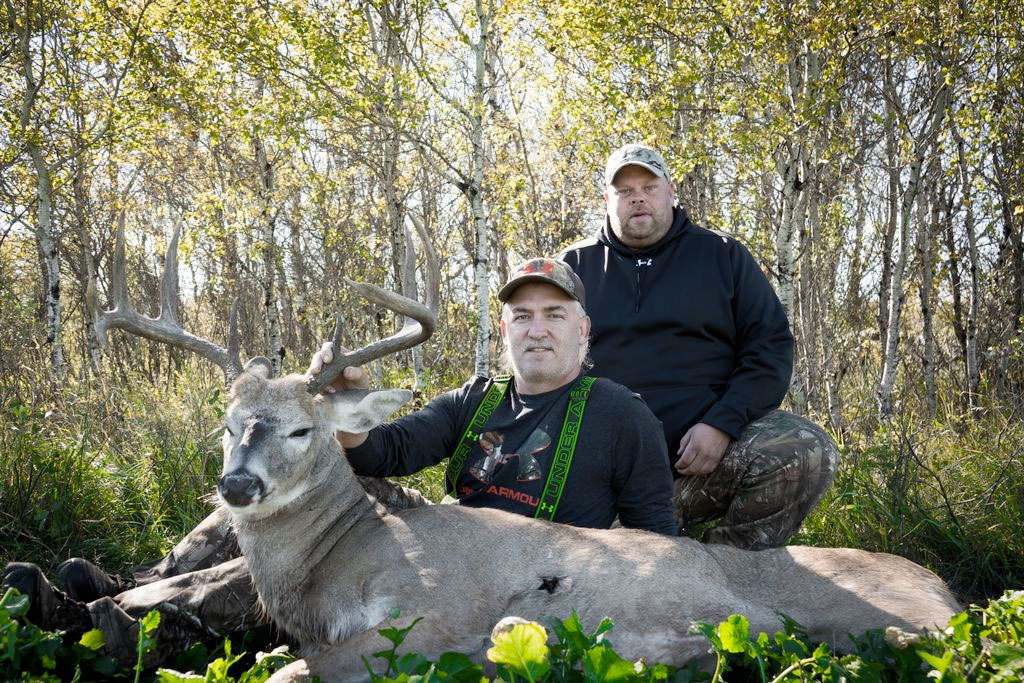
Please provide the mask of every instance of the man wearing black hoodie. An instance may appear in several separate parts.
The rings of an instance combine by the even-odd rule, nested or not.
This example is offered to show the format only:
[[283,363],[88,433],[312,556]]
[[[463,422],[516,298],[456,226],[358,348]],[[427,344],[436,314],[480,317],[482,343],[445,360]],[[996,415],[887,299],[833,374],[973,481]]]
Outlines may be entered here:
[[693,224],[684,209],[675,205],[675,191],[665,159],[651,148],[631,143],[613,152],[605,169],[606,222],[596,236],[570,246],[559,256],[579,274],[587,290],[592,323],[592,373],[612,379],[641,394],[662,423],[677,475],[674,498],[680,528],[707,541],[754,549],[783,545],[822,496],[835,475],[838,448],[819,426],[778,408],[788,389],[793,367],[793,336],[782,304],[751,254],[735,238]]

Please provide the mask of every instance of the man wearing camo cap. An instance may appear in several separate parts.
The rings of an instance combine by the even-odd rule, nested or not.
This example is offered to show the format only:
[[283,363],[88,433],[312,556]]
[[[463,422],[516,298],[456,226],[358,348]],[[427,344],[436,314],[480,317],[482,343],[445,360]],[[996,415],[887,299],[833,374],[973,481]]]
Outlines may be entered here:
[[641,144],[627,144],[609,155],[604,173],[606,221],[594,236],[568,247],[559,257],[574,269],[590,294],[592,373],[614,380],[641,394],[663,425],[668,451],[676,472],[674,500],[677,522],[685,534],[753,550],[782,545],[796,530],[833,480],[839,453],[833,441],[815,424],[778,408],[789,387],[793,364],[793,340],[788,320],[776,294],[748,250],[732,236],[692,224],[685,209],[675,205],[675,190],[667,163],[659,152]]

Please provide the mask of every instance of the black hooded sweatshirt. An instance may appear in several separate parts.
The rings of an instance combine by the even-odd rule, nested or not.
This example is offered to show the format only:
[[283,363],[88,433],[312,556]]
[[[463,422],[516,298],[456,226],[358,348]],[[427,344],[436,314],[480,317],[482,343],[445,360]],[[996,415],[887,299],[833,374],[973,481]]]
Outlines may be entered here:
[[645,250],[627,248],[613,234],[606,216],[605,226],[593,237],[570,246],[559,256],[579,275],[585,285],[587,313],[592,317],[592,374],[609,378],[639,392],[662,423],[670,456],[677,452],[682,435],[697,422],[707,423],[736,438],[748,423],[778,407],[788,388],[793,367],[793,339],[784,308],[750,252],[734,238],[693,224],[684,209],[675,207],[672,227],[660,242]]

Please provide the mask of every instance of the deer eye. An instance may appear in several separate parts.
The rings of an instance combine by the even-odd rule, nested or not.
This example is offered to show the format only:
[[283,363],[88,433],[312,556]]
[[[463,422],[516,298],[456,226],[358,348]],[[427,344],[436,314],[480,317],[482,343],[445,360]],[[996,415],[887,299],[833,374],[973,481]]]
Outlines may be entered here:
[[312,428],[307,427],[305,428],[301,428],[294,431],[288,435],[288,438],[300,438],[305,436],[309,434]]

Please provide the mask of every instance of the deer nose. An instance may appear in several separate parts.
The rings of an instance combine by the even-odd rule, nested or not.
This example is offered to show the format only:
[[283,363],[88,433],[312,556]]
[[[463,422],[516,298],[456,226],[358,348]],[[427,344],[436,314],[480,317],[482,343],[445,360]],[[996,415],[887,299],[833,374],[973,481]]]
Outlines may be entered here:
[[241,507],[247,505],[263,495],[265,488],[264,484],[260,478],[248,472],[237,472],[223,475],[218,482],[218,490],[222,498],[230,505]]

